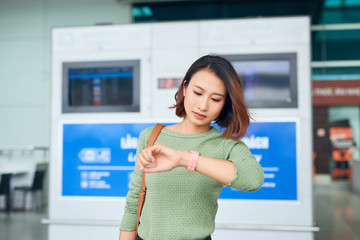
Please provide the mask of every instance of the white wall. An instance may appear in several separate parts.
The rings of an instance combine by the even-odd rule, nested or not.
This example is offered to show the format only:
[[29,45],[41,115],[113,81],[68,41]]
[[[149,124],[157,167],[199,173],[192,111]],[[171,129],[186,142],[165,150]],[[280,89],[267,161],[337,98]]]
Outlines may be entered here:
[[0,146],[14,146],[34,145],[49,146],[50,138],[50,53],[51,43],[50,45],[51,29],[57,27],[86,26],[104,23],[122,24],[132,22],[131,5],[122,4],[115,0],[79,0],[75,1],[67,0],[58,1],[44,0],[0,0],[0,7],[0,117]]

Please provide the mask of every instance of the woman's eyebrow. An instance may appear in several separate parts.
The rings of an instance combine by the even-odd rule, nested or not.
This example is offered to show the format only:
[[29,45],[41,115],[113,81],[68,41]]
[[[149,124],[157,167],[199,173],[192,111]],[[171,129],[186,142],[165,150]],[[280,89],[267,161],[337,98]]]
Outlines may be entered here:
[[[199,86],[194,84],[194,86],[198,88],[203,91],[205,91],[205,89]],[[216,93],[212,93],[212,94],[217,95],[222,97],[226,97],[222,94],[218,93],[214,92]]]

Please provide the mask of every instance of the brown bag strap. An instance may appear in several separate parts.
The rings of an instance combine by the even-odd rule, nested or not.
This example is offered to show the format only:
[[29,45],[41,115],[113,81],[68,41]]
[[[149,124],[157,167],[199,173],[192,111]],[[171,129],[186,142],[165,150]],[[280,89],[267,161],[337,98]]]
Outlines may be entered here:
[[[145,173],[143,170],[142,182],[141,189],[139,193],[139,198],[137,216],[137,221],[136,234],[137,234],[140,218],[141,213],[143,205],[144,205],[145,199],[146,186],[145,179]],[[162,129],[166,126],[158,123],[154,128],[149,138],[148,142],[147,147],[151,147],[155,142]]]
[[[147,148],[153,146],[157,138],[161,131],[165,126],[166,125],[160,124],[158,122],[154,128],[150,136],[147,144]],[[145,174],[144,170],[143,173],[143,175],[141,189],[144,193],[146,191]]]

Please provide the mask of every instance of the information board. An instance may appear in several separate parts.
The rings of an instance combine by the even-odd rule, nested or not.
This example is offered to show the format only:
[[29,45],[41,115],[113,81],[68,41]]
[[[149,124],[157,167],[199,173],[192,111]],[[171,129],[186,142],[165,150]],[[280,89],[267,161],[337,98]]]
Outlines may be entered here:
[[[146,128],[154,125],[154,123],[116,123],[112,124],[63,124],[63,157],[62,196],[125,197],[129,189],[130,182],[136,159],[136,150],[140,132]],[[242,139],[262,166],[265,174],[265,182],[261,189],[252,193],[248,193],[225,187],[219,197],[223,199],[246,199],[269,200],[297,200],[296,142],[296,122],[252,122],[248,130],[248,134]]]
[[142,130],[155,124],[152,123],[119,123],[114,124],[63,124],[63,175],[62,196],[108,196],[125,197],[128,191],[131,178],[135,163],[135,158],[139,135]]
[[252,122],[248,129],[248,134],[242,138],[242,139],[249,148],[252,153],[263,168],[264,172],[264,184],[257,192],[245,192],[227,187],[221,192],[220,198],[225,199],[282,200],[294,201],[298,200],[297,191],[297,179],[296,126],[296,122]]

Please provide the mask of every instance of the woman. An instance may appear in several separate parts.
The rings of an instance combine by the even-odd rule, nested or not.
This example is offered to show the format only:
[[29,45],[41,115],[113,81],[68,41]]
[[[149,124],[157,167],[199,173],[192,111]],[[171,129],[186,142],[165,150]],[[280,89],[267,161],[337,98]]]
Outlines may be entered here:
[[[217,210],[217,201],[223,187],[227,186],[249,192],[258,190],[263,185],[263,170],[245,144],[239,140],[246,132],[250,119],[247,107],[244,102],[241,83],[232,65],[226,60],[218,56],[204,56],[194,62],[187,72],[176,95],[176,115],[183,118],[182,122],[163,128],[154,146],[145,148],[153,127],[141,131],[137,152],[137,160],[130,189],[127,196],[125,210],[120,229],[120,240],[126,240],[135,239],[135,235],[138,201],[138,195],[142,179],[142,171],[145,171],[147,188],[145,204],[142,211],[137,239],[152,240],[191,239],[209,239],[215,228],[215,217]],[[223,134],[209,124],[214,121],[224,130]]]

